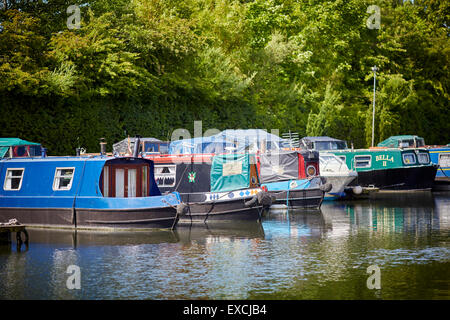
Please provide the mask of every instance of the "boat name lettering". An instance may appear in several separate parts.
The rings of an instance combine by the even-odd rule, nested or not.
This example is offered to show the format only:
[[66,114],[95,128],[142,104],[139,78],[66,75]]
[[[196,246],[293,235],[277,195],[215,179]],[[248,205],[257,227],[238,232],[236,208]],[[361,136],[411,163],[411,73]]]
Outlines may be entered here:
[[389,155],[380,155],[376,156],[376,161],[389,161],[393,163],[394,162],[394,158],[393,156],[389,157]]

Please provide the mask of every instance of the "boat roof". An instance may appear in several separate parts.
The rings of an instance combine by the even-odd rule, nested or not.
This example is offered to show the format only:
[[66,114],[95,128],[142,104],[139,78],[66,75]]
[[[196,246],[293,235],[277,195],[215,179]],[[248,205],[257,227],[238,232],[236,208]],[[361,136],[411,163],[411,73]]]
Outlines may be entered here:
[[47,156],[45,157],[26,157],[12,158],[8,158],[0,159],[0,162],[22,162],[20,163],[27,162],[56,162],[61,161],[65,162],[88,161],[105,161],[109,160],[114,159],[114,157],[100,156],[78,156],[80,157],[74,156]]
[[392,136],[385,140],[385,141],[391,139],[399,140],[402,139],[407,139],[420,138],[422,138],[416,135],[395,135],[397,136]]
[[[142,142],[154,142],[163,143],[167,143],[166,141],[162,141],[162,140],[156,138],[150,137],[144,138],[146,137],[141,137],[140,140]],[[135,142],[137,138],[135,137],[129,137],[131,138],[126,138],[114,144],[114,145],[119,143],[122,142],[128,142],[128,139],[131,142]]]
[[219,153],[226,152],[226,147],[234,147],[234,144],[226,140],[219,136],[208,136],[206,137],[195,137],[195,138],[172,141],[169,146],[169,154],[188,154],[215,153]]
[[18,138],[0,138],[0,147],[6,147],[20,145],[40,145],[40,143],[31,142],[29,141]]
[[118,160],[122,159],[126,161],[128,159],[137,159],[152,160],[150,159],[143,158],[125,157],[106,156],[98,155],[90,155],[88,156],[57,156],[35,157],[28,157],[12,158],[8,158],[0,159],[0,162],[57,162],[59,161],[63,162],[92,161],[105,162],[111,160]]
[[417,138],[419,139],[423,139],[423,138],[416,135],[398,135],[396,136],[392,136],[377,144],[378,147],[387,147],[398,146],[395,144],[399,141],[406,140],[413,140]]
[[265,130],[259,129],[228,129],[221,132],[216,135],[228,140],[235,140],[255,139],[259,140],[263,139],[267,141],[278,141],[280,142],[285,140],[276,135],[270,133]]
[[[128,149],[129,144],[130,144],[130,148],[134,148],[134,144],[137,138],[135,137],[130,137],[122,140],[118,142],[113,144],[113,151],[122,152],[126,152]],[[168,142],[167,141],[163,141],[152,137],[148,137],[146,138],[140,138],[140,143],[144,143],[149,142],[161,144],[168,144]]]
[[40,146],[40,144],[38,143],[28,141],[18,138],[0,138],[0,158],[3,158],[8,151],[10,147],[14,146],[33,145]]
[[314,142],[319,141],[345,141],[343,140],[342,140],[334,138],[327,136],[306,136],[308,137],[304,137],[301,139],[309,140]]

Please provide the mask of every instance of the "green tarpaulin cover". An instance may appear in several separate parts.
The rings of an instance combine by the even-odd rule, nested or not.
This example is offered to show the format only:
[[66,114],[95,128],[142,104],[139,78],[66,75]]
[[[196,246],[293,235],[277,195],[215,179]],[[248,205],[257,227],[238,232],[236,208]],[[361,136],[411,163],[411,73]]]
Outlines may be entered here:
[[419,137],[414,135],[400,135],[398,136],[392,136],[385,140],[377,144],[379,145],[376,146],[381,147],[388,147],[395,148],[399,147],[399,141],[411,140],[413,144],[415,138],[419,139],[423,139]]
[[11,146],[30,145],[41,145],[38,143],[31,142],[17,138],[0,138],[0,158],[3,158],[6,154]]
[[38,143],[31,142],[17,138],[0,138],[0,147],[7,147],[21,145],[41,145]]
[[249,188],[250,184],[250,154],[228,154],[226,155],[217,155],[213,157],[211,169],[211,192],[223,192],[236,190],[240,189]]
[[0,147],[0,158],[3,158],[5,156],[8,151],[9,147]]

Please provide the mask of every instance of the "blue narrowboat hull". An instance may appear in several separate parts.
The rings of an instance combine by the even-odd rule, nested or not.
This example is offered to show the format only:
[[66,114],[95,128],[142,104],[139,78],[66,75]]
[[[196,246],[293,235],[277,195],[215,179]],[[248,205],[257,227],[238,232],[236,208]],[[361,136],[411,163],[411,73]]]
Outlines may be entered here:
[[[161,195],[154,181],[153,170],[153,163],[149,160],[135,158],[79,157],[49,157],[45,158],[10,159],[0,161],[0,181],[4,186],[0,190],[0,222],[7,221],[14,218],[26,226],[92,229],[124,229],[173,228],[178,221],[179,215],[176,208],[181,204],[180,195],[176,192],[166,195]],[[139,165],[146,165],[150,170],[147,189],[150,196],[130,197],[104,197],[100,188],[100,184],[103,178],[103,169],[105,163],[109,165],[116,164],[121,164],[140,168]],[[61,190],[55,187],[56,173],[59,168],[70,168],[72,172],[72,179],[68,188]],[[6,188],[8,179],[7,174],[8,170],[23,170],[19,188],[14,189]]]
[[321,206],[325,193],[321,187],[321,179],[317,177],[312,179],[304,179],[274,182],[262,184],[267,188],[268,192],[274,199],[272,208],[279,208],[279,205],[295,209],[303,208],[308,209],[317,209]]
[[437,170],[435,180],[434,189],[441,190],[450,190],[450,147],[440,147],[438,148],[429,148],[430,160],[435,164],[439,166]]

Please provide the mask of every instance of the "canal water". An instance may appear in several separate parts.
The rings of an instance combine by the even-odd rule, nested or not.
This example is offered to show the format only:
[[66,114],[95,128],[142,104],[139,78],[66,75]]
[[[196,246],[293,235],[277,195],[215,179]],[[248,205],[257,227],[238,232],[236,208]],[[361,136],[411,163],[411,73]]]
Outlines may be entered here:
[[[16,244],[0,246],[0,299],[450,299],[450,193],[419,192],[414,193],[377,195],[375,199],[343,202],[324,202],[319,211],[270,211],[260,223],[238,223],[197,227],[180,227],[174,231],[127,233],[82,232],[29,229],[30,247],[17,250]],[[379,277],[379,288],[369,288],[375,276]],[[68,289],[76,282],[74,276],[79,276],[79,289]],[[75,274],[69,266],[79,266],[79,273]]]

